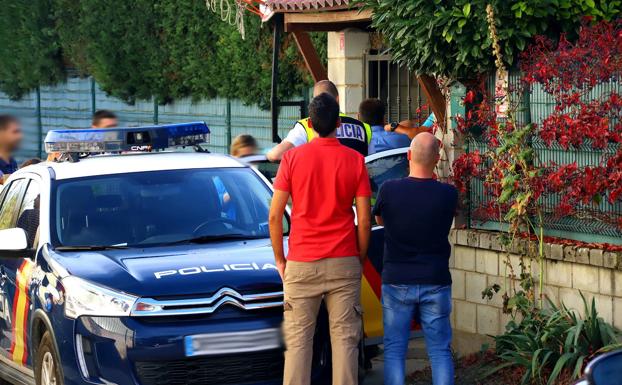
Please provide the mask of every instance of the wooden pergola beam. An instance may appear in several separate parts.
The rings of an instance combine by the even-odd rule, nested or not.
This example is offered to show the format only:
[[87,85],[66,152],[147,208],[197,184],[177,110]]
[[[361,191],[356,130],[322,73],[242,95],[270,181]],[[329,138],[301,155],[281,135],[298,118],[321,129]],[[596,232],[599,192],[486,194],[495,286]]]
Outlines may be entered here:
[[326,69],[322,63],[310,37],[306,31],[297,30],[292,32],[298,48],[305,62],[307,68],[311,74],[315,82],[328,79],[328,77]]
[[421,75],[417,77],[419,85],[424,92],[439,125],[444,129],[446,125],[446,101],[434,77],[429,75]]
[[284,18],[285,32],[292,32],[297,30],[314,31],[337,31],[352,27],[367,27],[371,21],[372,14],[371,10],[354,10],[326,12],[312,12],[284,13]]

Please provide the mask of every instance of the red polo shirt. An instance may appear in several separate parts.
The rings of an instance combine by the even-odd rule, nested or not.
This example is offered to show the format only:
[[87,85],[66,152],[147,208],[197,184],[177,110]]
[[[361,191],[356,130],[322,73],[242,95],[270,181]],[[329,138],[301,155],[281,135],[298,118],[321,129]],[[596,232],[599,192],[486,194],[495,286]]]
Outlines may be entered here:
[[316,138],[311,142],[288,151],[283,156],[274,184],[274,189],[289,192],[292,198],[292,222],[289,240],[288,260],[301,261],[312,261],[324,258],[359,256],[352,203],[355,197],[371,197],[371,191],[369,179],[363,157],[358,152],[340,144],[336,138]]

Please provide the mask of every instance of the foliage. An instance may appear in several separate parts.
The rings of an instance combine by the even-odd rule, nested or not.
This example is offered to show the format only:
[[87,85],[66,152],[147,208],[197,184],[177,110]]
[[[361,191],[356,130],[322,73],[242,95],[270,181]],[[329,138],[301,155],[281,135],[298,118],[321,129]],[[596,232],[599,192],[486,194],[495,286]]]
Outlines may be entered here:
[[[189,96],[195,99],[219,96],[240,99],[249,104],[269,105],[271,76],[270,70],[272,59],[272,35],[271,24],[262,25],[259,19],[253,15],[246,15],[246,40],[242,39],[236,28],[220,20],[219,15],[210,12],[202,0],[138,0],[129,2],[120,0],[48,0],[49,6],[45,14],[47,22],[57,29],[50,36],[49,46],[57,48],[58,60],[62,51],[64,61],[84,75],[92,75],[105,92],[131,103],[138,99],[154,99],[162,103]],[[279,96],[284,99],[298,95],[309,87],[312,81],[290,37],[286,35],[282,41]],[[53,83],[34,73],[25,71],[30,83],[16,85],[13,90],[2,87],[17,97],[37,86]],[[29,60],[32,49],[26,49],[3,57],[8,61],[17,63]],[[28,45],[26,36],[39,30],[40,22],[28,24],[24,29],[24,37],[15,44]],[[325,58],[325,34],[316,34],[312,38]],[[48,66],[54,58],[42,50],[41,61]],[[0,69],[0,81],[14,82],[12,74],[3,74]],[[0,8],[6,7],[12,1],[0,0]],[[12,8],[14,12],[24,12],[21,0],[18,8]]]
[[64,79],[64,72],[58,38],[54,28],[54,20],[50,18],[51,0],[0,0],[0,64],[0,89],[13,98],[19,98],[26,92],[36,87],[40,84],[54,84]]
[[528,46],[534,36],[541,34],[557,37],[560,32],[573,32],[578,29],[582,17],[587,16],[597,20],[611,20],[622,13],[622,1],[616,0],[421,0],[358,0],[373,11],[373,26],[379,30],[388,41],[395,59],[406,64],[416,72],[461,79],[471,79],[494,68],[494,59],[489,54],[491,46],[485,9],[489,3],[493,4],[500,43],[505,63],[512,66],[518,53]]
[[[506,333],[496,338],[496,353],[506,362],[500,367],[517,366],[526,370],[521,383],[553,384],[562,372],[574,378],[580,374],[584,364],[596,354],[613,347],[621,347],[617,333],[597,315],[594,300],[589,307],[584,299],[586,319],[582,319],[562,305],[559,309],[553,303],[544,304],[543,286],[544,278],[543,228],[545,216],[577,215],[588,210],[598,211],[598,204],[606,198],[611,204],[621,202],[622,132],[621,96],[610,87],[596,87],[604,84],[622,81],[622,20],[583,25],[576,40],[570,43],[563,34],[557,42],[539,36],[521,57],[522,78],[519,85],[501,90],[507,93],[507,116],[499,116],[483,85],[468,91],[464,99],[467,114],[456,118],[457,130],[467,141],[477,140],[486,144],[485,151],[466,153],[454,161],[454,181],[459,190],[466,194],[473,179],[482,181],[487,194],[494,198],[479,208],[484,216],[507,224],[507,232],[501,239],[506,253],[504,286],[494,285],[483,289],[482,298],[491,298],[499,293],[503,296],[503,311],[513,316],[506,328]],[[600,153],[600,164],[582,167],[575,163],[561,165],[539,159],[532,146],[536,140],[548,146],[558,145],[567,152],[584,145]],[[521,123],[517,117],[520,112],[524,94],[535,87],[542,89],[555,103],[550,115],[544,116],[541,123]],[[560,203],[551,209],[545,205],[545,196],[561,196]],[[504,73],[505,67],[500,52],[494,49],[497,72]],[[491,17],[490,32],[494,47],[497,43],[496,18]],[[519,255],[519,266],[510,264],[510,253]],[[597,220],[613,221],[617,219],[601,217]],[[534,263],[540,265],[535,275]]]
[[[456,185],[464,192],[473,178],[482,179],[487,190],[495,199],[479,209],[484,217],[498,217],[506,222],[524,216],[524,220],[516,222],[513,230],[538,228],[531,221],[538,221],[542,211],[542,198],[554,194],[560,196],[559,203],[546,214],[556,216],[597,215],[595,219],[622,227],[622,219],[594,214],[598,211],[598,204],[603,201],[613,204],[622,200],[622,96],[612,87],[596,87],[603,84],[622,82],[622,21],[609,23],[603,22],[582,28],[578,39],[570,44],[563,35],[557,45],[542,36],[522,55],[521,65],[523,77],[520,85],[513,92],[515,105],[511,108],[515,115],[520,107],[520,94],[536,86],[548,94],[555,103],[553,110],[540,124],[518,125],[513,117],[505,122],[499,121],[487,98],[469,110],[466,116],[457,118],[457,129],[468,137],[482,130],[479,140],[485,142],[488,148],[486,153],[473,152],[458,158],[454,164],[454,177]],[[539,140],[546,146],[558,145],[568,151],[587,146],[600,154],[600,164],[580,166],[575,162],[568,164],[559,164],[538,159],[531,146],[533,140]],[[464,102],[473,101],[478,93],[471,90]]]
[[506,326],[506,332],[502,335],[495,337],[497,356],[506,362],[496,368],[492,372],[508,366],[522,367],[526,370],[521,383],[552,384],[564,370],[570,372],[573,379],[579,377],[583,368],[595,355],[621,347],[619,332],[601,318],[597,313],[594,298],[589,305],[582,293],[585,317],[581,318],[576,313],[563,305],[558,308],[550,301],[547,308],[535,309],[521,305],[520,310],[522,317],[521,321],[513,320]]

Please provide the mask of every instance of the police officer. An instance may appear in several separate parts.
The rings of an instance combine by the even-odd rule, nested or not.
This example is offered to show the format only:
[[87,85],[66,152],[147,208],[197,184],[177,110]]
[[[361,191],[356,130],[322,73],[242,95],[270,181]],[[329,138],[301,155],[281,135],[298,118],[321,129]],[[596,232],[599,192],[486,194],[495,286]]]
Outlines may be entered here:
[[[340,116],[341,124],[336,133],[337,138],[340,143],[357,151],[364,156],[368,156],[368,148],[372,134],[370,126],[358,120],[341,113]],[[270,150],[266,155],[269,160],[273,162],[279,161],[284,153],[289,150],[309,142],[315,138],[316,134],[312,128],[308,125],[309,117],[298,121],[290,131],[285,139],[279,144]],[[333,96],[339,102],[339,95],[336,86],[330,80],[321,80],[314,85],[313,96],[315,97],[323,93],[327,93]]]

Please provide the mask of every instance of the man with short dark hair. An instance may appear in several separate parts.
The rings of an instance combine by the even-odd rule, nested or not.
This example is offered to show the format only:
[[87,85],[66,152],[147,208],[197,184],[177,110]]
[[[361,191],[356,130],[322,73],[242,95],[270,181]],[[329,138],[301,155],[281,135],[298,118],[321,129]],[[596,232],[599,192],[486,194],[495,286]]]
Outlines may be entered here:
[[421,324],[431,365],[434,385],[452,385],[454,370],[451,351],[452,332],[450,323],[451,303],[451,277],[448,264],[451,248],[448,237],[457,206],[458,193],[454,187],[434,179],[434,170],[439,158],[439,140],[431,133],[420,133],[413,140],[408,153],[410,172],[408,177],[385,182],[380,189],[373,213],[378,224],[384,225],[385,235],[384,259],[382,277],[382,290],[385,358],[384,385],[404,385],[405,375],[405,360],[413,315],[417,314]]
[[106,110],[98,110],[93,114],[92,123],[92,128],[112,128],[118,126],[118,120],[116,115],[112,111]]
[[[362,155],[338,142],[335,131],[340,124],[338,104],[330,94],[322,93],[314,98],[309,106],[310,123],[319,136],[309,143],[285,152],[274,185],[275,189],[269,215],[270,234],[277,267],[284,283],[284,319],[283,328],[286,347],[283,385],[309,385],[314,333],[319,309],[323,299],[328,312],[332,349],[333,385],[356,385],[358,381],[358,345],[361,337],[362,323],[360,301],[362,262],[366,258],[370,234],[370,183]],[[291,225],[288,254],[285,260],[283,241],[283,215],[290,195],[292,199]],[[355,201],[358,227],[354,222],[353,201]]]
[[11,115],[0,115],[0,185],[7,176],[15,172],[18,168],[17,162],[13,157],[13,155],[18,149],[23,137],[21,126],[18,119]]
[[[345,146],[352,148],[360,153],[364,156],[368,155],[368,148],[372,135],[369,125],[348,116],[344,114],[340,114],[340,125],[337,129],[336,134],[337,139]],[[309,123],[310,119],[307,118],[297,121],[284,140],[269,151],[266,155],[269,160],[273,162],[280,160],[285,152],[291,149],[302,145],[311,142],[317,135]],[[339,95],[336,85],[329,80],[321,80],[314,85],[313,96],[315,97],[323,93],[330,94],[339,104]]]
[[394,132],[385,131],[384,126],[386,124],[385,113],[385,104],[379,99],[371,98],[362,101],[359,107],[358,119],[371,126],[372,136],[369,148],[369,154],[399,148],[409,147],[410,143],[410,139],[405,135]]

